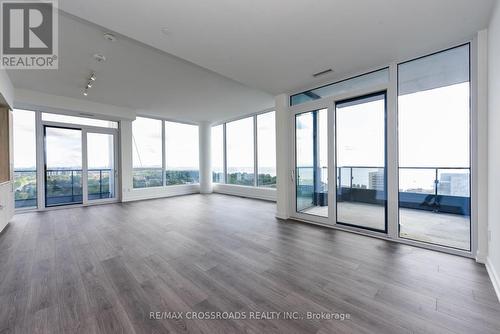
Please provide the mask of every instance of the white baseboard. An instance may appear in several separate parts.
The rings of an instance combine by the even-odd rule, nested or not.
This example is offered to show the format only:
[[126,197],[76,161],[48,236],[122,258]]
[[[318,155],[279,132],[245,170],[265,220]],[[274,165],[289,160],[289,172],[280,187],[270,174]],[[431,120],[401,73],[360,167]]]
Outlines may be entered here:
[[260,199],[270,201],[276,201],[276,189],[272,188],[257,187],[241,186],[237,185],[221,184],[213,184],[213,191],[216,193],[238,196],[242,197]]
[[498,299],[500,302],[500,275],[496,270],[493,265],[489,257],[486,260],[486,268],[493,285],[495,291]]
[[476,262],[483,264],[486,264],[487,257],[478,251],[476,254]]
[[175,185],[162,187],[146,188],[135,189],[127,193],[123,193],[122,202],[125,202],[141,200],[158,198],[169,197],[199,193],[200,189],[199,184],[194,184],[192,185]]

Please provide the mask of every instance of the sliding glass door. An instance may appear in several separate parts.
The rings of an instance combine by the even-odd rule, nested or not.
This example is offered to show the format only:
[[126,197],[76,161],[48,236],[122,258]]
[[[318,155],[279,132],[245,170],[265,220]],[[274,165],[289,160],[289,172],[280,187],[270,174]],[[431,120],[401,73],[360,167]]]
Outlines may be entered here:
[[115,150],[115,139],[113,134],[105,133],[99,133],[87,132],[87,185],[88,201],[100,201],[115,198],[116,181]]
[[328,217],[328,128],[327,109],[320,109],[295,115],[295,157],[296,163],[295,170],[296,180],[295,191],[296,197],[295,206],[298,213],[313,215],[317,216]]
[[70,127],[43,124],[44,142],[44,177],[45,207],[92,203],[116,200],[117,184],[116,129],[103,129],[81,126]]
[[336,142],[336,170],[337,174],[336,197],[337,223],[362,228],[383,232],[387,232],[386,215],[387,200],[386,173],[386,136],[385,132],[386,106],[386,93],[381,93],[374,94],[336,102]]
[[78,129],[48,126],[44,126],[45,148],[45,204],[47,207],[72,204],[79,204],[83,203],[82,164],[82,131]]

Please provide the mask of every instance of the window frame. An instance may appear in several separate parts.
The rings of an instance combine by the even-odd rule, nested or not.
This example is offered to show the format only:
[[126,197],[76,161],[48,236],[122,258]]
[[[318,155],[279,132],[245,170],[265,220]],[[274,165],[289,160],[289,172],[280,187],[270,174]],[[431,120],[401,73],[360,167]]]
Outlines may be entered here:
[[[478,201],[478,197],[485,197],[484,189],[478,189],[479,176],[487,172],[484,162],[485,156],[479,144],[485,140],[484,133],[480,131],[486,124],[484,110],[480,105],[478,89],[479,84],[484,82],[484,75],[478,71],[478,57],[484,55],[485,49],[485,44],[476,38],[470,39],[468,38],[458,42],[449,43],[440,48],[436,48],[437,52],[420,52],[411,57],[397,58],[385,64],[389,69],[389,80],[387,84],[373,86],[298,104],[293,106],[289,104],[290,96],[317,87],[315,86],[307,86],[288,92],[285,98],[287,102],[286,106],[289,116],[290,127],[293,128],[293,119],[297,113],[328,107],[333,110],[335,101],[371,93],[387,89],[387,173],[388,229],[387,234],[334,224],[334,212],[329,212],[329,218],[333,221],[317,219],[313,216],[296,214],[293,209],[293,197],[287,201],[288,207],[287,211],[291,218],[309,223],[322,225],[333,228],[363,234],[382,239],[391,240],[402,244],[406,244],[470,258],[483,257],[485,244],[484,229],[477,215],[484,215],[484,209]],[[398,167],[397,90],[397,72],[398,64],[435,54],[467,44],[470,46],[469,63],[470,69],[470,142],[470,171],[471,223],[471,251],[466,251],[448,247],[400,238],[398,231],[399,226],[398,203]],[[383,66],[377,66],[339,77],[343,80],[379,69]],[[291,158],[288,165],[289,169],[287,177],[296,178],[293,172],[294,162]],[[329,165],[334,166],[336,160],[332,157],[329,161]],[[329,129],[335,130],[335,124],[329,122]],[[294,140],[293,133],[286,139],[290,141]],[[329,154],[334,155],[335,151],[329,147]],[[289,148],[288,154],[293,157],[293,150]],[[328,176],[337,178],[334,172]],[[332,189],[332,193],[336,190]]]
[[[263,186],[259,186],[258,181],[258,141],[257,120],[257,116],[268,113],[273,113],[276,121],[276,113],[275,108],[269,108],[258,112],[251,114],[214,123],[211,126],[211,128],[221,125],[223,126],[223,165],[224,175],[223,182],[214,182],[214,184],[221,184],[229,186],[233,186],[250,188],[254,188],[275,190],[276,188],[267,187]],[[253,185],[243,185],[233,184],[227,183],[227,124],[233,122],[241,120],[248,118],[252,118],[253,128],[253,155],[254,159],[253,170],[254,179],[253,180]]]
[[[399,82],[400,78],[399,67],[402,65],[437,55],[456,49],[467,46],[468,48],[468,72],[469,94],[469,125],[468,130],[469,142],[469,166],[463,169],[468,169],[469,173],[469,189],[468,204],[470,209],[469,220],[469,249],[463,249],[447,245],[443,245],[435,242],[419,240],[401,236],[400,192],[398,191],[397,202],[397,234],[396,239],[427,246],[430,248],[444,249],[449,253],[463,253],[474,256],[477,252],[478,234],[477,230],[478,226],[477,216],[477,185],[476,183],[478,170],[476,161],[474,156],[476,148],[477,132],[477,110],[474,104],[477,98],[475,95],[475,88],[477,88],[476,74],[473,66],[477,60],[474,57],[474,51],[477,52],[477,46],[471,40],[463,43],[455,45],[413,58],[396,63],[395,93],[396,113],[397,122],[396,127],[398,132],[396,139],[396,164],[397,164],[396,177],[398,190],[400,185],[400,177],[399,170],[406,168],[400,166],[399,141],[400,130],[399,127]],[[436,183],[435,193],[438,194],[438,187]],[[441,168],[436,168],[436,179],[439,169]]]
[[[338,200],[335,201],[335,209],[336,224],[352,227],[360,229],[364,229],[379,233],[388,234],[388,181],[387,183],[388,175],[388,161],[387,157],[388,145],[387,136],[388,128],[387,130],[388,98],[388,93],[386,89],[382,91],[376,92],[340,100],[336,100],[334,103],[334,123],[336,127],[338,126],[337,121],[337,110],[338,106],[347,103],[368,99],[372,97],[383,96],[384,106],[384,167],[384,191],[385,195],[384,202],[384,228],[380,229],[364,226],[363,225],[343,222],[339,220],[338,209]],[[335,145],[337,145],[338,131],[335,131],[334,140]],[[335,161],[338,162],[338,151],[336,146],[335,149]],[[335,163],[335,174],[338,178],[336,171],[339,167]],[[336,197],[338,189],[335,183],[335,195]],[[350,174],[352,184],[352,173],[351,176]]]
[[[151,117],[147,116],[137,115],[136,119],[134,119],[131,123],[132,155],[132,176],[131,174],[132,182],[132,190],[149,189],[161,188],[166,186],[165,175],[166,158],[165,157],[165,131],[164,120],[159,118]],[[133,153],[134,147],[133,141],[134,139],[133,122],[135,122],[137,118],[142,118],[159,121],[161,122],[161,142],[162,147],[161,149],[162,155],[161,159],[162,163],[161,170],[162,168],[162,186],[142,187],[134,187],[134,168],[135,170],[134,164]]]
[[[158,186],[142,188],[133,188],[133,173],[132,176],[132,191],[143,191],[149,189],[160,189],[174,187],[179,187],[188,186],[199,185],[199,178],[197,183],[188,184],[184,184],[166,185],[166,159],[168,152],[166,152],[166,131],[165,122],[177,123],[182,124],[196,126],[198,130],[198,136],[199,134],[199,124],[195,122],[191,122],[181,121],[153,116],[138,114],[136,117],[144,118],[161,121],[162,137],[161,136],[162,148],[162,185]],[[198,155],[198,173],[200,168],[199,153]],[[198,151],[199,149],[199,139],[198,142]],[[133,129],[132,131],[132,137],[133,135]],[[134,169],[132,165],[132,171]]]
[[[274,117],[274,134],[275,154],[276,152],[276,113],[275,109],[270,111],[261,113],[254,115],[254,137],[255,159],[255,169],[256,187],[265,188],[276,189],[276,184],[275,182],[274,187],[270,187],[265,185],[260,185],[259,182],[259,151],[258,144],[259,146],[258,131],[258,117],[262,115],[273,113]],[[275,172],[277,175],[276,167],[276,153],[274,163]]]
[[[199,184],[199,180],[200,176],[199,173],[200,169],[199,150],[200,150],[199,143],[199,124],[193,124],[185,122],[181,122],[169,120],[162,120],[162,132],[163,160],[163,184],[167,187],[171,186],[188,185]],[[196,136],[197,156],[196,155],[197,163],[196,170],[198,173],[198,177],[197,182],[190,183],[174,184],[167,184],[167,177],[166,173],[168,169],[167,168],[168,154],[167,147],[167,133],[168,133],[166,124],[167,122],[177,124],[192,126],[196,127],[197,137]]]

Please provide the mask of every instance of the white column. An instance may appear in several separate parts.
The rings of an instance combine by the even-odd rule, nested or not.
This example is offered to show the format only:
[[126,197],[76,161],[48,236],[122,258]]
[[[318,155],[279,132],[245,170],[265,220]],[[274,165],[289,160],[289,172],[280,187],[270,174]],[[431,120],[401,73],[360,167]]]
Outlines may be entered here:
[[121,200],[125,202],[129,200],[133,186],[132,180],[133,176],[133,150],[132,127],[132,121],[128,120],[124,120],[120,122],[120,144],[121,150],[120,159],[120,167],[121,171],[120,176],[121,180],[120,185],[122,196]]
[[200,193],[204,194],[213,193],[212,179],[211,156],[211,124],[208,122],[201,122],[199,125],[199,162],[200,184]]
[[290,158],[290,119],[288,109],[288,99],[286,94],[282,94],[275,97],[276,127],[276,158],[277,180],[277,208],[276,217],[282,219],[287,219],[289,216],[289,206],[292,180],[290,167],[291,165]]
[[472,93],[473,106],[472,129],[472,180],[472,204],[471,208],[472,218],[472,223],[476,222],[477,234],[477,247],[476,260],[481,263],[485,263],[488,253],[488,148],[488,41],[488,34],[486,29],[478,32],[477,36],[474,41],[477,52],[475,61],[473,55],[471,64],[475,64],[472,71],[472,80],[476,82],[476,91]]

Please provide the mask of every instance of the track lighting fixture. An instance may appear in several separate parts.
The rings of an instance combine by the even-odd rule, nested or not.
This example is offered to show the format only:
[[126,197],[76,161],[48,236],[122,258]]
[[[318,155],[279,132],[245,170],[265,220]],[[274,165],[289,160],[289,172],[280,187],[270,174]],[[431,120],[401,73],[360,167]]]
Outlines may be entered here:
[[93,85],[96,79],[96,75],[95,72],[92,72],[85,87],[83,91],[83,95],[86,96],[88,95],[88,91]]

